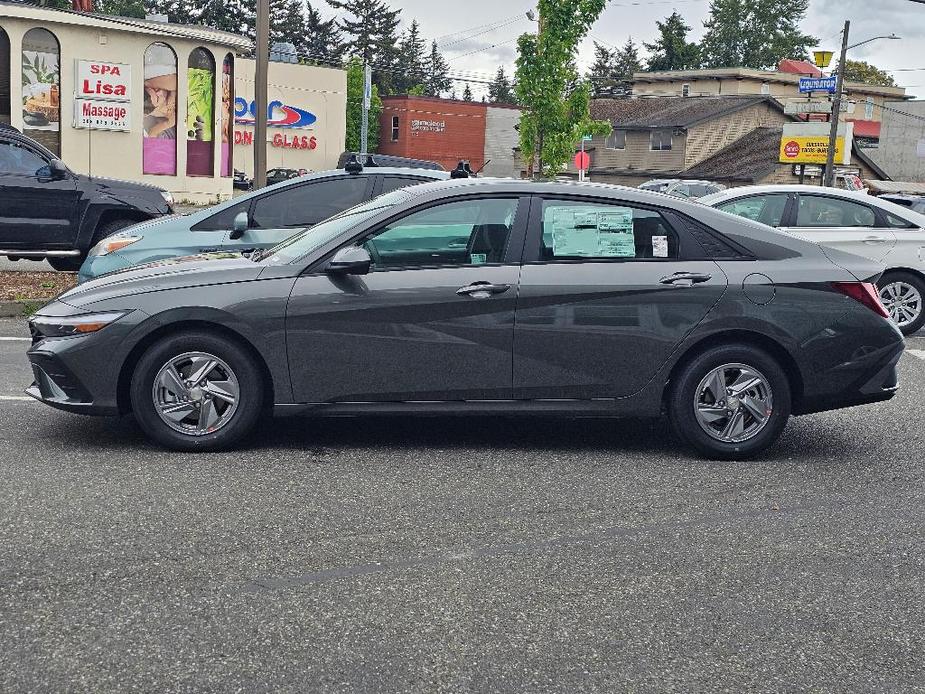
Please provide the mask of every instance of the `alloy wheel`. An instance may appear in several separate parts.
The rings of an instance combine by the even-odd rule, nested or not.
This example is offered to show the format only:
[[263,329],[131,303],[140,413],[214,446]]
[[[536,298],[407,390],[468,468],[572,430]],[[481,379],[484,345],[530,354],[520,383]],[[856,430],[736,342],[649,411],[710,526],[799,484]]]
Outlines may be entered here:
[[922,296],[916,287],[903,281],[895,281],[880,287],[880,298],[895,324],[902,328],[915,322],[920,316],[922,309]]
[[236,376],[226,362],[216,356],[202,352],[188,352],[173,358],[161,367],[154,380],[152,393],[155,409],[162,421],[175,431],[192,436],[203,436],[219,430],[230,422],[236,412],[240,396],[240,387]]
[[769,380],[756,369],[744,364],[734,363],[720,366],[709,372],[696,389],[694,397],[694,407],[697,420],[703,430],[713,438],[725,443],[740,443],[751,439],[764,429],[770,420],[773,410],[773,396]]

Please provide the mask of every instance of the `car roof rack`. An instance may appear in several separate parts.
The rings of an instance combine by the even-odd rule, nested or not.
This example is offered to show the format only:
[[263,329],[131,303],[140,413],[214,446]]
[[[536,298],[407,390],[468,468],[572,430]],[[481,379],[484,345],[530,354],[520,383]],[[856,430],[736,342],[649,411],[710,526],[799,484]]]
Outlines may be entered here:
[[349,159],[344,166],[344,170],[349,174],[358,174],[362,172],[364,167],[360,162],[356,154],[352,154]]
[[365,161],[364,166],[370,168],[375,167],[379,167],[380,165],[373,155],[368,154]]
[[455,169],[450,174],[451,179],[462,179],[474,177],[474,173],[471,169],[468,161],[461,160]]

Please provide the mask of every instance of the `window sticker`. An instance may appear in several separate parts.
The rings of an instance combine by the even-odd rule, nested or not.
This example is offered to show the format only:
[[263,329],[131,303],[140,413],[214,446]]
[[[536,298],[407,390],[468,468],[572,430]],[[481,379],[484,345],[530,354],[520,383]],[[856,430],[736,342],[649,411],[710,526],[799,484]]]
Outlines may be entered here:
[[633,222],[633,211],[628,208],[614,207],[602,212],[601,208],[553,207],[547,210],[547,219],[551,219],[551,227],[554,256],[561,257],[631,258],[636,256]]
[[470,263],[473,265],[482,265],[487,263],[487,254],[480,254],[472,253]]
[[653,257],[663,258],[667,258],[669,254],[668,251],[668,237],[663,235],[663,236],[652,236]]

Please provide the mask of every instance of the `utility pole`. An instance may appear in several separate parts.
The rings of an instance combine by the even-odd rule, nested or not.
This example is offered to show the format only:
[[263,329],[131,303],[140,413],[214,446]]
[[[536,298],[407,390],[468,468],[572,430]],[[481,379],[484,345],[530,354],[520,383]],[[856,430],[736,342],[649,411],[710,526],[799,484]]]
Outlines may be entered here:
[[[833,106],[826,164],[823,181],[823,185],[829,187],[833,186],[835,178],[834,164],[838,130],[841,114],[841,107],[849,37],[850,21],[846,21],[843,30],[841,53],[838,67],[835,96]],[[847,139],[844,144],[847,146]]]
[[372,89],[372,71],[370,66],[364,60],[364,81],[363,104],[361,124],[361,154],[365,156],[368,152],[369,117],[369,113],[371,105]]
[[256,27],[255,106],[254,165],[253,188],[258,189],[266,186],[267,162],[268,84],[269,42],[269,0],[257,0]]

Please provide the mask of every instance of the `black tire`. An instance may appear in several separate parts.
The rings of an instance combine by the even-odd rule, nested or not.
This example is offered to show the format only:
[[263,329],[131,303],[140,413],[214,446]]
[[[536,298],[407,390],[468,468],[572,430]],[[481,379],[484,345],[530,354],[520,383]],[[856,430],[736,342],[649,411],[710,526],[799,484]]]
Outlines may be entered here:
[[[231,340],[201,332],[185,332],[166,337],[152,345],[142,356],[135,368],[130,387],[132,410],[137,421],[146,434],[157,442],[171,449],[183,451],[216,451],[231,447],[252,431],[263,411],[265,388],[264,377],[253,356],[243,347]],[[157,411],[154,394],[154,380],[164,365],[182,355],[198,351],[221,359],[231,369],[239,387],[236,407],[225,424],[216,430],[198,435],[176,431],[161,418]]]
[[881,294],[881,299],[889,311],[889,297],[885,297],[884,288],[897,283],[901,283],[912,287],[918,292],[920,299],[918,317],[910,322],[903,325],[897,324],[902,333],[907,336],[918,332],[925,324],[925,282],[918,274],[902,271],[887,271],[880,279],[877,284]]
[[[91,248],[101,240],[117,232],[122,229],[137,223],[135,220],[125,219],[112,219],[98,226],[94,233],[89,247]],[[80,268],[86,258],[85,253],[79,256],[65,257],[49,257],[48,262],[54,270],[66,272],[77,272]]]
[[[680,369],[671,386],[669,397],[669,414],[672,425],[678,436],[698,450],[703,455],[712,459],[743,460],[757,456],[769,448],[778,439],[790,416],[792,407],[790,383],[779,362],[765,351],[746,344],[731,344],[710,348],[690,358]],[[698,418],[695,405],[695,397],[701,382],[714,370],[724,365],[744,365],[758,371],[768,383],[773,400],[772,411],[765,425],[750,438],[736,442],[727,442],[710,435],[701,424]]]

